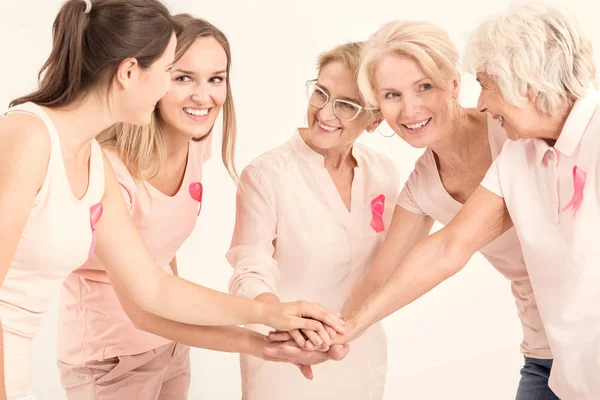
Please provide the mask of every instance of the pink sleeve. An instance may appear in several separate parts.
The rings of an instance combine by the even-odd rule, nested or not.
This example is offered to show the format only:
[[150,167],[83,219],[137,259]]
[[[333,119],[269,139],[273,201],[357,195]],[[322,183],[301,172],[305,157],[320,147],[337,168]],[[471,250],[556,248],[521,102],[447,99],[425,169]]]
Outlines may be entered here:
[[480,184],[482,186],[491,192],[503,198],[500,182],[499,171],[499,162],[502,156],[498,156],[489,169]]
[[404,209],[412,213],[422,215],[427,215],[427,213],[422,210],[418,204],[416,195],[419,189],[424,184],[419,180],[422,174],[419,170],[418,163],[417,165],[409,177],[398,197],[397,204]]
[[242,173],[238,190],[236,206],[236,221],[230,249],[227,253],[226,257],[234,271],[229,283],[229,289],[230,293],[253,299],[263,293],[277,293],[279,278],[278,262],[273,258],[276,235],[277,217],[274,192],[270,183],[257,167],[249,166]]

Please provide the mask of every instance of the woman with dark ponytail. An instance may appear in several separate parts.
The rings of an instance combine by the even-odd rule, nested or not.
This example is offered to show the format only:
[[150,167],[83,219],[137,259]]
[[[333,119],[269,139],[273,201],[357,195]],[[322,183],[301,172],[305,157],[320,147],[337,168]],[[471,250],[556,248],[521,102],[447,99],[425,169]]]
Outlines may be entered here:
[[280,330],[305,329],[322,331],[321,321],[342,332],[341,321],[333,314],[316,305],[302,302],[271,306],[210,290],[165,273],[148,252],[133,223],[111,166],[94,138],[116,123],[147,125],[159,99],[170,89],[169,72],[176,48],[175,27],[167,9],[157,0],[68,0],[60,10],[53,27],[53,49],[40,74],[39,90],[13,101],[9,110],[0,116],[0,321],[0,337],[3,341],[0,356],[0,399],[34,399],[31,380],[32,343],[48,303],[66,277],[84,263],[92,253],[104,266],[112,283],[142,310],[175,321],[198,325],[230,325],[262,323]]

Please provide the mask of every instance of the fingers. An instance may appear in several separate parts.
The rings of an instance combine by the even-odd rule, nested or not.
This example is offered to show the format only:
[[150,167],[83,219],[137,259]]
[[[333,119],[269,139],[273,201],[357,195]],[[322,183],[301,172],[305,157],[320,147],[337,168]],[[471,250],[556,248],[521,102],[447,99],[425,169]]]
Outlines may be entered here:
[[328,352],[328,357],[332,360],[339,361],[345,358],[349,352],[350,348],[351,347],[347,344],[343,344],[345,345],[333,345]]
[[[314,348],[318,348],[319,347],[323,344],[323,340],[317,332],[306,330],[301,331],[303,332],[314,346]],[[321,327],[321,328],[324,332],[324,328]]]
[[298,366],[301,372],[304,376],[306,378],[310,380],[314,379],[313,378],[313,375],[312,368],[309,366],[297,363],[294,365]]
[[304,348],[307,342],[306,341],[304,337],[300,331],[296,329],[288,332],[288,336],[290,336],[300,348]]
[[294,340],[290,334],[289,332],[285,331],[279,332],[281,331],[271,331],[267,337],[269,341],[276,342],[285,342],[290,340]]
[[318,331],[322,325],[318,320],[308,318],[296,317],[292,317],[290,321],[290,328],[286,330],[300,329],[303,330]]
[[325,325],[325,328],[331,340],[337,336],[337,333],[334,329],[327,325]]
[[[339,333],[344,334],[345,332],[344,326],[345,322],[337,316],[337,313],[326,310],[317,304],[301,301],[297,302],[302,316],[311,318],[322,322],[330,326]],[[317,331],[317,329],[313,329],[311,330]],[[302,328],[305,329],[311,329],[309,328]]]
[[297,363],[305,365],[312,365],[322,363],[329,359],[328,352],[308,351],[298,348],[294,340],[286,342],[275,342],[267,346],[263,353],[263,359],[268,361],[285,362]]

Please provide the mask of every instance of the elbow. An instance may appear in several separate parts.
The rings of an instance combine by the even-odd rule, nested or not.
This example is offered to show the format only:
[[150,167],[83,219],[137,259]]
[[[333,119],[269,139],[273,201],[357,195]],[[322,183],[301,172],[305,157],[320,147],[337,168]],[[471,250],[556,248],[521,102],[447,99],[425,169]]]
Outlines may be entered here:
[[128,315],[130,320],[135,328],[142,331],[148,331],[147,326],[145,322],[145,318],[143,317],[142,313],[134,313],[134,315]]
[[152,283],[146,284],[141,284],[131,290],[129,294],[128,294],[130,298],[140,310],[140,312],[144,312],[152,314],[160,314],[160,307],[166,297],[161,294],[170,292],[166,287],[168,278],[172,278],[172,275],[164,274],[160,277],[154,279]]
[[473,253],[470,249],[468,241],[459,234],[444,234],[445,232],[440,231],[439,244],[441,247],[442,261],[440,264],[440,268],[444,276],[444,279],[448,279],[460,271],[467,263]]

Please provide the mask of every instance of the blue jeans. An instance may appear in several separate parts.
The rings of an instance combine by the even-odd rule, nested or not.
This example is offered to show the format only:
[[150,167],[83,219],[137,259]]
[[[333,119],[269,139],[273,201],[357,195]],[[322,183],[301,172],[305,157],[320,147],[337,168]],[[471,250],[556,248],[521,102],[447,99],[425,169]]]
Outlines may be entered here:
[[548,382],[553,360],[540,359],[525,357],[525,362],[523,367],[521,370],[521,376],[516,397],[516,400],[559,400],[559,399],[548,386]]

